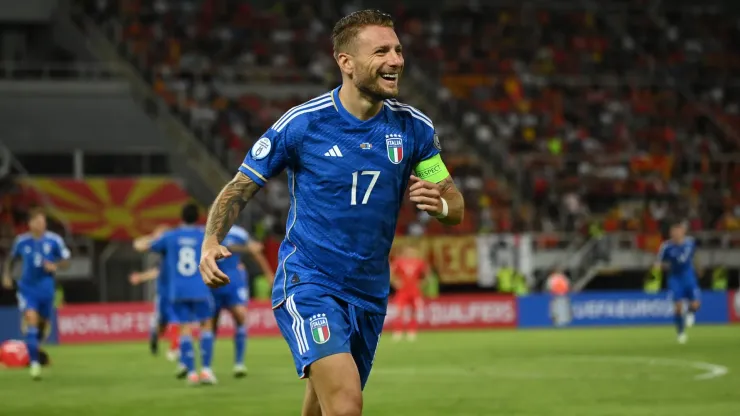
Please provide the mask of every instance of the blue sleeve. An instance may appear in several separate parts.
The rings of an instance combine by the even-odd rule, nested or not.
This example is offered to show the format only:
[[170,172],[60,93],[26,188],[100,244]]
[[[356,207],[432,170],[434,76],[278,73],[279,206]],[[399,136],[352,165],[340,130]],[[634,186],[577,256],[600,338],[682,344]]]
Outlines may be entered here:
[[13,244],[9,255],[10,255],[11,258],[15,258],[20,256],[20,238],[16,237],[13,242]]
[[165,232],[158,238],[152,241],[150,247],[150,251],[162,254],[164,255],[166,251],[166,245],[167,239],[170,234],[169,232]]
[[241,227],[234,227],[232,237],[233,237],[236,244],[241,245],[245,245],[248,243],[249,239],[249,235],[247,231],[243,228]]
[[[304,121],[300,119],[292,120],[288,112],[263,134],[246,155],[238,171],[243,173],[260,186],[264,186],[269,179],[279,174],[293,162],[295,144],[300,137],[302,131],[301,126]],[[288,117],[287,123],[282,120]]]
[[421,162],[429,159],[439,154],[441,150],[438,136],[430,120],[425,115],[423,120],[414,119],[415,123],[416,148],[414,153],[415,157],[413,161],[414,166]]
[[666,262],[667,252],[667,243],[663,242],[660,247],[657,257],[657,261],[658,263],[662,263]]
[[59,235],[55,235],[53,238],[55,250],[55,253],[58,259],[62,260],[66,260],[70,258],[70,251],[67,247],[63,239]]

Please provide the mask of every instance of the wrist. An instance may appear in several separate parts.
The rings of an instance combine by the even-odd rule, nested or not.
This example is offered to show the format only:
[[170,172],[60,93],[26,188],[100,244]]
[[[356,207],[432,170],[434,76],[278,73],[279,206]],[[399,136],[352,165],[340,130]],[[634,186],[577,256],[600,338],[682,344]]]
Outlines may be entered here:
[[433,216],[438,219],[446,218],[448,216],[449,212],[449,207],[447,202],[444,198],[440,198],[442,203],[442,210],[441,212],[434,215]]

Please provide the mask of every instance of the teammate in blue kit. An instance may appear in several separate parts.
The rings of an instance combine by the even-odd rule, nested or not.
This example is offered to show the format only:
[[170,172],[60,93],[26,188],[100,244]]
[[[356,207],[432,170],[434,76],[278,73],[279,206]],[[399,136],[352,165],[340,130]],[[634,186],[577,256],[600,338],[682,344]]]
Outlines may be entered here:
[[[249,295],[247,274],[244,266],[241,262],[239,256],[232,256],[218,260],[218,265],[221,271],[229,277],[230,283],[223,286],[211,289],[215,304],[215,314],[213,320],[214,333],[217,332],[219,315],[222,310],[228,310],[232,316],[236,325],[234,337],[235,357],[234,376],[238,378],[246,376],[247,370],[244,361],[247,343],[247,326],[246,322],[247,306]],[[248,233],[244,228],[234,225],[230,230],[222,243],[233,253],[250,253],[260,265],[268,279],[273,275],[262,252],[263,247],[259,242],[251,240]]]
[[342,18],[333,29],[332,38],[335,58],[342,72],[343,84],[336,89],[289,110],[253,145],[236,175],[221,191],[209,213],[200,266],[204,281],[210,286],[226,285],[230,278],[218,269],[217,260],[232,254],[221,244],[242,208],[267,181],[287,169],[291,202],[285,238],[279,250],[279,264],[273,287],[273,308],[278,325],[291,350],[299,377],[308,379],[302,415],[360,415],[362,411],[362,392],[370,372],[384,322],[390,285],[389,255],[399,211],[408,186],[410,200],[420,209],[449,225],[461,223],[465,203],[440,157],[440,145],[431,120],[418,110],[395,100],[404,63],[401,47],[389,15],[366,9]]
[[[687,225],[683,220],[672,224],[670,231],[670,240],[663,242],[659,251],[656,267],[667,269],[668,273],[667,279],[669,295],[675,303],[674,319],[677,330],[679,343],[684,343],[688,340],[684,328],[693,326],[696,312],[700,306],[700,290],[694,266],[694,256],[696,252],[696,243],[694,238],[687,236]],[[684,301],[688,301],[688,311],[684,316]]]
[[[142,272],[134,272],[130,274],[129,280],[132,285],[138,285],[152,280],[156,280],[156,296],[154,304],[154,315],[150,330],[149,346],[152,354],[156,355],[158,351],[159,339],[163,336],[168,333],[170,340],[170,347],[167,353],[168,360],[173,361],[178,358],[178,350],[177,330],[175,325],[171,325],[172,316],[172,312],[170,300],[170,274],[167,269],[165,262],[161,262],[159,267],[154,267]],[[169,227],[165,225],[156,228],[151,234],[137,238],[134,242],[134,247],[142,243],[138,240],[148,241],[152,241],[160,237]]]
[[3,277],[3,287],[12,288],[12,274],[13,261],[19,258],[22,260],[22,270],[17,292],[18,304],[23,316],[25,331],[25,341],[30,358],[30,368],[31,376],[35,379],[40,378],[41,366],[39,359],[39,345],[44,328],[51,324],[48,320],[52,317],[55,294],[55,272],[67,267],[70,253],[63,240],[58,234],[47,231],[46,217],[42,210],[34,209],[29,214],[29,231],[17,237],[4,264]]
[[[213,300],[209,289],[203,282],[198,269],[198,263],[205,230],[196,224],[199,214],[198,206],[187,204],[182,211],[183,224],[153,239],[136,239],[135,248],[139,252],[150,251],[161,254],[166,268],[170,275],[170,295],[172,318],[180,327],[180,367],[178,371],[178,378],[187,377],[187,382],[192,385],[200,383],[207,384],[215,384],[217,380],[211,369],[214,339],[211,324],[213,313]],[[193,330],[200,324],[201,371],[199,376],[195,369],[194,351],[192,336]]]

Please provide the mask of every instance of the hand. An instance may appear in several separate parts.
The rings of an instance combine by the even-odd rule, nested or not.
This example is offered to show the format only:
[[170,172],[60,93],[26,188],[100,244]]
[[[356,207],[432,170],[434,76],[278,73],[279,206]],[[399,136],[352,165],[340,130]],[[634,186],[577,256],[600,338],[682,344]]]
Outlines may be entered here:
[[12,282],[12,278],[8,276],[4,276],[2,280],[2,284],[3,288],[8,290],[12,289],[13,284]]
[[410,178],[411,185],[409,189],[409,199],[416,204],[416,207],[420,210],[425,211],[432,216],[436,216],[442,213],[443,207],[440,189],[439,185],[423,180],[413,175]]
[[199,267],[203,280],[207,286],[214,288],[223,286],[231,282],[227,275],[220,270],[216,262],[218,260],[232,256],[232,254],[227,248],[217,243],[214,243],[203,246]]
[[48,261],[44,261],[43,266],[45,271],[50,273],[54,273],[56,272],[58,268],[56,264],[52,262]]
[[137,284],[141,283],[141,273],[137,272],[134,272],[130,274],[129,278],[129,282],[133,285],[139,285]]

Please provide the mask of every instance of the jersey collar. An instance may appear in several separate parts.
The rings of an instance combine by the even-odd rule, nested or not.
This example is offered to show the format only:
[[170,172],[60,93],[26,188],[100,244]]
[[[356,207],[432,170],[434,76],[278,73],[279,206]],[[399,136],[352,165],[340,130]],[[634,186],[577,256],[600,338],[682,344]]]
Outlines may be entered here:
[[367,120],[361,120],[356,117],[347,111],[343,106],[339,97],[339,92],[341,85],[332,91],[332,98],[334,106],[340,115],[348,122],[353,125],[357,125],[370,124],[374,122],[383,117],[385,111],[385,105],[382,106],[380,111],[376,115],[371,118]]

